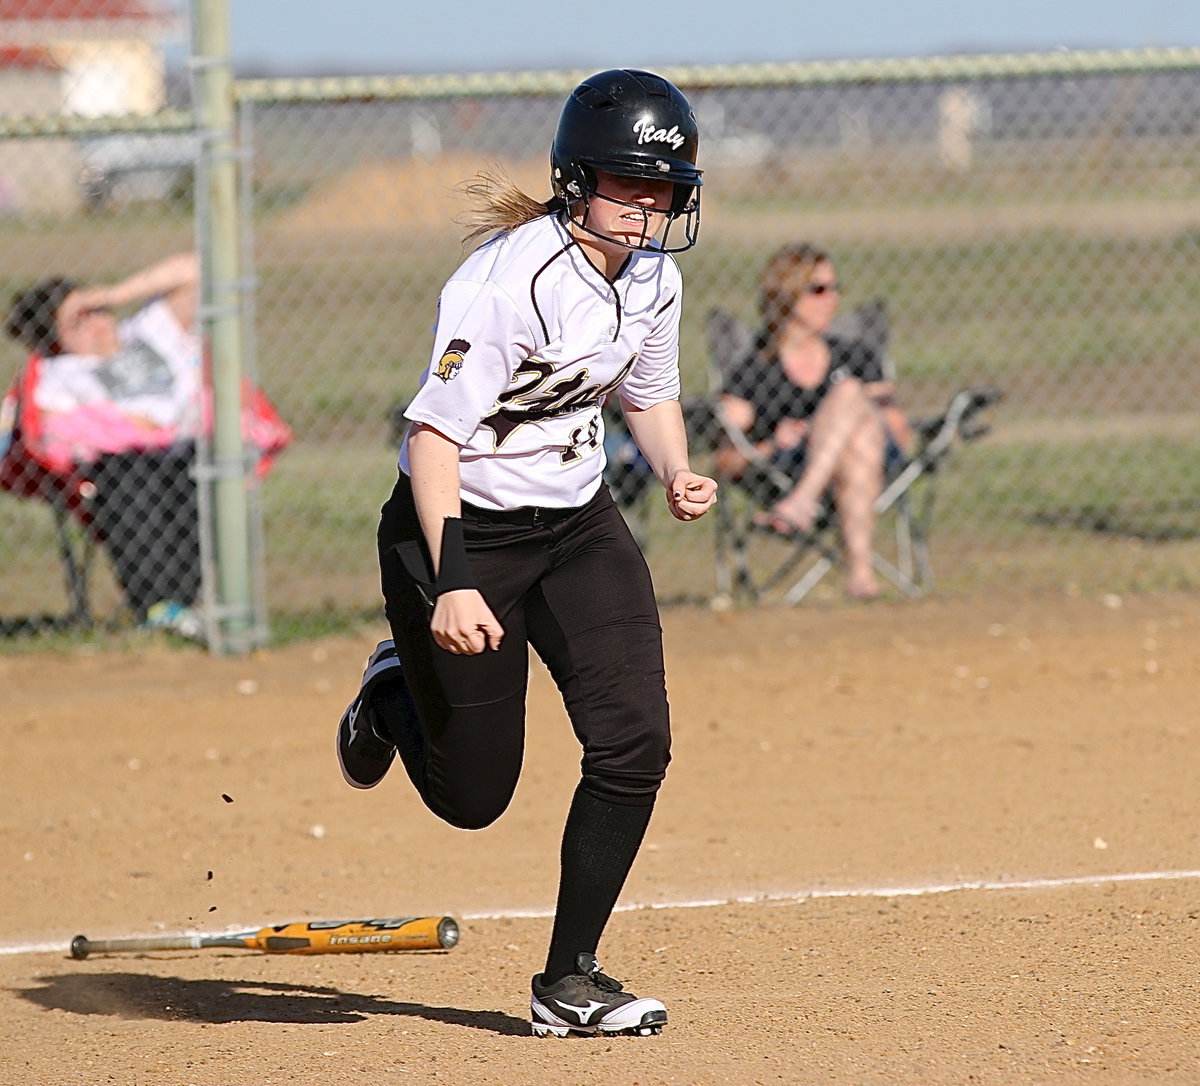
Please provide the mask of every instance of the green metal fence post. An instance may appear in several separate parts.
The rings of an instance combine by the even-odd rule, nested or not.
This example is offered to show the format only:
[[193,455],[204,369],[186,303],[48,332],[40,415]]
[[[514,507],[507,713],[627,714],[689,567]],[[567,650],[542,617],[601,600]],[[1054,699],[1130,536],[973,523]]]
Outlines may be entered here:
[[193,5],[193,73],[197,119],[202,138],[202,182],[198,187],[197,234],[203,269],[203,299],[201,317],[211,364],[214,416],[210,461],[200,480],[201,489],[211,492],[211,562],[216,598],[209,621],[210,647],[216,652],[244,652],[254,647],[257,634],[254,618],[251,549],[251,523],[248,482],[252,470],[244,449],[241,428],[243,357],[239,226],[241,221],[234,127],[234,91],[231,66],[228,0],[197,0]]

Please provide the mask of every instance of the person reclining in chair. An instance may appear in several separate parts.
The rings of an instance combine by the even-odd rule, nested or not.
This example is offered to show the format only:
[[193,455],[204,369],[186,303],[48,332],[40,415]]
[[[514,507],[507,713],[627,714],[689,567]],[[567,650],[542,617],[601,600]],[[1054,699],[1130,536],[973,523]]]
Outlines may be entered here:
[[[790,491],[756,495],[771,504],[755,522],[783,535],[812,532],[821,516],[825,492],[831,486],[847,563],[847,589],[850,597],[869,600],[881,592],[871,563],[876,504],[887,469],[911,453],[914,435],[880,359],[866,344],[829,334],[840,300],[835,266],[828,254],[808,243],[783,246],[767,263],[760,280],[759,307],[762,323],[751,354],[732,369],[719,398],[727,423],[745,434],[760,462],[768,463],[796,482]],[[726,440],[717,451],[717,469],[728,478],[745,479],[755,463],[734,443]]]
[[[140,624],[163,625],[193,636],[200,634],[199,620],[191,611],[201,588],[195,481],[191,475],[201,411],[201,355],[197,324],[199,261],[194,253],[180,253],[159,261],[111,285],[84,287],[67,278],[48,278],[15,295],[5,329],[32,352],[30,363],[39,366],[34,395],[44,443],[80,465],[95,488],[90,510],[96,530],[106,546],[134,619]],[[118,322],[113,309],[137,307],[130,317]]]

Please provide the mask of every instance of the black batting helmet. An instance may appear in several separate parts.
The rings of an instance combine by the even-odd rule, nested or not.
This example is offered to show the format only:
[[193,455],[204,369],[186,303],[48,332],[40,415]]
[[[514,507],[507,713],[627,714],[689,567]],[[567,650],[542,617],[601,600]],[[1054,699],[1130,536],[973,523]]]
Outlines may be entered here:
[[629,69],[612,69],[587,78],[572,92],[562,111],[551,150],[551,181],[554,194],[569,205],[581,199],[586,202],[596,189],[596,168],[620,176],[670,180],[675,187],[666,230],[680,216],[685,217],[686,244],[670,249],[664,234],[662,249],[674,253],[695,245],[699,226],[699,189],[702,184],[702,171],[697,168],[698,128],[694,113],[686,98],[670,81],[649,72]]

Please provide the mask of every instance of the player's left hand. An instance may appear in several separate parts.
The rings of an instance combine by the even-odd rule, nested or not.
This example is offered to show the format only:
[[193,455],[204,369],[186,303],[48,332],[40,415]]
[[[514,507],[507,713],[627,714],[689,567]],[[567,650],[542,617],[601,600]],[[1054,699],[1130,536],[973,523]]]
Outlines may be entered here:
[[680,471],[674,475],[666,491],[668,505],[672,516],[681,521],[692,521],[703,515],[715,504],[718,485],[713,479],[699,475],[690,471]]

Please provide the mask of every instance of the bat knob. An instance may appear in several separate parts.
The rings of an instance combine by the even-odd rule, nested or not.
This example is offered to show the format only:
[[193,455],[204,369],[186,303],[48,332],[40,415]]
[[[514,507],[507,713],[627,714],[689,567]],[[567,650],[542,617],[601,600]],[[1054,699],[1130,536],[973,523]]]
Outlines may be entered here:
[[74,959],[81,960],[85,959],[89,953],[89,943],[87,937],[82,934],[75,936],[70,945],[70,949],[71,955]]

